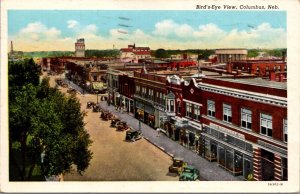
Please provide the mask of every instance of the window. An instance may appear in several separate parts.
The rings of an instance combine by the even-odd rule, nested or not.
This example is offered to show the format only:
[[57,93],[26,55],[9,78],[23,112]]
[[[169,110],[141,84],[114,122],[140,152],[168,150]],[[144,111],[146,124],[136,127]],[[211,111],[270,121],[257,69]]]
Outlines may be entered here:
[[260,133],[267,136],[272,137],[272,116],[270,115],[265,114],[261,113],[260,118],[261,121],[260,122],[261,127],[260,128]]
[[252,111],[244,108],[242,108],[241,111],[241,124],[242,128],[249,129],[251,129],[252,125]]
[[194,119],[196,120],[200,120],[200,109],[199,105],[194,105]]
[[231,106],[226,104],[223,104],[223,120],[227,122],[230,122],[231,124],[232,120],[232,115]]
[[137,85],[136,88],[136,94],[140,95],[140,86]]
[[210,100],[207,100],[207,108],[208,114],[207,112],[208,116],[215,117],[215,102]]
[[192,117],[192,105],[190,103],[186,103],[186,116],[188,117]]
[[288,140],[288,134],[287,121],[285,118],[283,121],[283,131],[284,135],[283,138],[284,142],[287,142]]
[[174,112],[174,100],[170,100],[170,112]]
[[177,111],[180,115],[181,111],[181,102],[179,101],[178,104]]

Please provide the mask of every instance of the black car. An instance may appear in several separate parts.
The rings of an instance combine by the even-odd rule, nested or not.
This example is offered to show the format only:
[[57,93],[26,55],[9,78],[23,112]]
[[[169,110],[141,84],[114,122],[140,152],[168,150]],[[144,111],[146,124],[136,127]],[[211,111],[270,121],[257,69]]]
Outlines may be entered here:
[[133,142],[142,138],[142,134],[141,130],[137,130],[131,129],[127,131],[126,130],[126,135],[125,140],[128,141],[133,141]]

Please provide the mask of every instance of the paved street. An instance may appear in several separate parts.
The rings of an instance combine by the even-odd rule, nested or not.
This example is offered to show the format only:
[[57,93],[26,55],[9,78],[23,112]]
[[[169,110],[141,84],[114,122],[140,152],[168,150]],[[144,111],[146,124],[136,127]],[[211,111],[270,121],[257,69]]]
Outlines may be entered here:
[[[85,118],[86,128],[93,142],[90,150],[93,152],[93,158],[88,169],[84,172],[82,176],[75,171],[64,175],[64,181],[178,181],[178,176],[176,177],[172,174],[168,174],[168,168],[172,161],[171,157],[144,139],[139,140],[135,142],[124,142],[125,132],[117,132],[115,128],[110,128],[110,121],[103,121],[99,118],[100,114],[92,112],[92,109],[86,109],[86,105],[87,101],[92,101],[96,102],[96,95],[89,95],[91,94],[83,95],[77,92],[77,96],[82,104],[82,109],[88,112],[87,116]],[[55,77],[51,76],[51,86],[56,85],[53,78]],[[68,88],[60,88],[61,92],[66,92]]]
[[[157,132],[149,126],[142,123],[142,131],[145,137],[155,144],[163,148],[166,152],[171,154],[176,157],[180,157],[190,164],[196,166],[200,171],[200,180],[221,181],[234,181],[243,180],[242,176],[236,177],[232,175],[228,172],[217,166],[216,162],[212,163],[201,157],[197,155],[193,152],[185,148],[172,140],[166,136],[162,134],[157,138]],[[114,106],[107,106],[107,102],[102,102],[101,105],[104,108],[109,110],[120,117],[123,120],[127,121],[128,124],[134,128],[138,129],[138,120],[129,115],[125,113],[116,112]]]

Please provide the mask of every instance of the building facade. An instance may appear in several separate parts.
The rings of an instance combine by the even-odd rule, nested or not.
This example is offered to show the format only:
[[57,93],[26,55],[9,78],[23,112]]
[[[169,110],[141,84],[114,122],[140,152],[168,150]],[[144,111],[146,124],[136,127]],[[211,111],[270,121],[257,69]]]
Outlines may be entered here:
[[201,155],[211,161],[216,161],[218,165],[229,171],[235,175],[243,175],[245,179],[264,180],[287,180],[287,111],[286,84],[282,83],[272,83],[275,87],[270,86],[269,82],[255,79],[243,80],[232,80],[212,79],[204,78],[199,87],[202,91],[202,109],[201,120],[203,128],[201,147]]
[[78,41],[75,43],[75,57],[85,57],[85,40],[82,38],[76,40]]
[[134,110],[135,112],[134,103],[135,85],[134,79],[132,74],[130,73],[122,73],[124,74],[119,74],[119,89],[121,105],[122,111],[126,112],[131,115],[134,116]]
[[150,49],[149,47],[136,47],[135,44],[133,45],[128,45],[128,48],[122,48],[120,51],[120,59],[123,61],[128,62],[139,63],[137,62],[141,59],[146,59],[151,58],[151,54]]
[[135,107],[135,118],[139,119],[148,125],[154,128],[163,127],[163,120],[166,116],[165,111],[166,87],[165,88],[166,82],[166,76],[157,75],[148,73],[145,71],[138,72],[134,71],[135,93],[134,97]]
[[247,55],[248,53],[247,49],[216,49],[215,53],[217,56],[217,63],[227,63],[232,61],[236,61],[245,60],[247,59]]

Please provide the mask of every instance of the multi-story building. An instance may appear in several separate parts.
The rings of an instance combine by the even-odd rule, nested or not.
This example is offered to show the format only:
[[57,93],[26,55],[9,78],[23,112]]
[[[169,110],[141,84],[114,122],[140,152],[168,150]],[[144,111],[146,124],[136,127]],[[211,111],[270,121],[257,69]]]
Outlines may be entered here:
[[247,49],[216,49],[215,53],[217,56],[217,62],[220,63],[227,63],[231,61],[236,61],[245,60],[247,59],[247,55],[248,53]]
[[261,77],[265,76],[269,76],[270,72],[276,72],[283,73],[287,71],[287,67],[286,62],[285,62],[282,60],[245,60],[243,61],[234,61],[230,64],[227,64],[232,66],[232,69],[236,70],[240,70],[244,73],[252,74],[253,75],[257,75]]
[[134,72],[135,92],[134,98],[135,104],[135,117],[141,120],[148,125],[154,128],[162,127],[163,120],[166,116],[165,111],[166,83],[166,76],[162,75],[151,74],[146,72],[145,68],[140,72]]
[[139,59],[144,59],[151,58],[151,54],[150,49],[149,47],[136,47],[134,43],[133,45],[128,45],[128,48],[123,48],[119,51],[121,51],[120,59],[125,62],[132,62],[137,63]]
[[201,155],[211,161],[216,161],[222,167],[236,175],[243,175],[246,179],[254,176],[254,180],[287,180],[287,138],[288,134],[287,129],[287,90],[286,83],[263,80],[259,78],[243,79],[203,78],[202,82],[197,87],[202,90],[201,101],[201,121],[203,126]]
[[106,73],[107,74],[107,78],[108,96],[108,104],[111,104],[115,106],[120,106],[121,104],[120,100],[119,85],[119,76],[122,72],[119,70],[109,68]]
[[81,38],[76,40],[78,41],[75,43],[75,57],[85,57],[85,42],[83,38]]
[[135,88],[135,84],[132,72],[125,72],[121,74],[120,73],[118,78],[119,82],[119,89],[121,105],[122,110],[123,110],[134,117],[134,100]]

